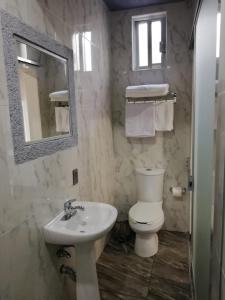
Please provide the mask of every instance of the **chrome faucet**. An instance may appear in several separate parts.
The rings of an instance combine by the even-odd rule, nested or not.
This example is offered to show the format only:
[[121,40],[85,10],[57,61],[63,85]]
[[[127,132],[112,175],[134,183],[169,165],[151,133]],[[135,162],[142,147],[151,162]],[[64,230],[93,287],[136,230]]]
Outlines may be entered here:
[[84,207],[82,206],[72,206],[72,203],[76,201],[76,199],[70,199],[72,200],[67,200],[64,204],[64,213],[65,211],[64,219],[67,220],[69,219],[76,214],[77,210],[84,210]]

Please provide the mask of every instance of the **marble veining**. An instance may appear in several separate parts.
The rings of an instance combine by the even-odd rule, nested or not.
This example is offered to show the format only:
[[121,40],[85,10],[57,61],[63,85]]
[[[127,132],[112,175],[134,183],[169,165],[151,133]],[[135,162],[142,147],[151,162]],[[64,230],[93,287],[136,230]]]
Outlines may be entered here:
[[[189,25],[189,15],[184,3],[161,6],[154,9],[168,9],[170,16],[169,26],[173,29],[170,33],[170,48],[182,47],[180,52],[172,51],[170,61],[171,68],[162,73],[156,70],[145,74],[153,75],[156,83],[169,78],[172,86],[180,96],[180,101],[176,108],[176,133],[159,134],[155,140],[137,141],[124,139],[123,131],[124,113],[123,91],[127,83],[149,82],[142,72],[134,73],[129,70],[130,63],[129,18],[125,18],[128,13],[113,15],[111,26],[109,22],[109,13],[104,3],[100,0],[0,0],[0,7],[26,24],[43,33],[75,51],[73,41],[74,34],[89,31],[93,32],[91,40],[87,40],[91,45],[93,67],[91,72],[76,71],[75,76],[78,119],[78,146],[19,165],[15,165],[9,118],[9,107],[6,84],[6,76],[3,55],[2,34],[0,34],[0,171],[1,178],[0,185],[1,194],[0,207],[0,300],[51,300],[74,299],[74,286],[66,278],[62,278],[58,272],[61,261],[55,259],[56,248],[44,244],[42,226],[47,223],[62,209],[64,201],[69,198],[116,203],[122,213],[127,214],[127,209],[135,202],[134,175],[134,167],[149,164],[165,167],[171,171],[166,174],[165,196],[166,227],[187,231],[188,201],[187,195],[182,201],[176,201],[168,194],[168,187],[175,184],[183,185],[186,181],[185,168],[185,157],[189,155],[190,117],[190,95],[191,61],[190,56],[183,44],[188,41],[186,29]],[[154,278],[149,272],[146,280],[155,280],[154,286],[144,286],[139,295],[148,299],[161,299],[153,294],[160,290],[159,278],[171,287],[168,278],[162,278],[162,273],[156,273]],[[101,288],[102,299],[136,299],[125,290],[114,292]],[[112,58],[113,72],[110,74],[110,26],[118,33],[112,36]],[[71,173],[74,168],[79,168],[79,184],[73,187]],[[111,89],[113,89],[113,113],[114,129],[112,134],[111,105]],[[147,268],[139,261],[137,265],[142,274],[142,279]],[[176,24],[178,9],[183,21],[178,29]],[[186,283],[184,279],[179,290],[184,294]],[[121,277],[127,266],[121,265],[119,271]],[[131,265],[130,269],[134,275],[138,271]],[[96,249],[100,249],[104,246],[102,240]],[[135,284],[140,287],[140,279],[136,278]],[[114,149],[116,154],[116,165],[113,160]],[[104,262],[99,271],[104,273]],[[183,271],[176,272],[186,272],[186,267],[181,266]],[[116,167],[116,185],[114,173]],[[107,269],[107,278],[111,278]],[[124,22],[127,27],[121,27]],[[128,53],[128,60],[124,59]],[[151,269],[154,270],[154,261]],[[129,247],[124,248],[129,252]],[[131,261],[135,261],[134,256]],[[111,263],[109,258],[109,268]]]
[[[113,204],[114,198],[114,168],[112,134],[110,95],[110,59],[108,11],[104,3],[100,0],[68,0],[64,1],[34,0],[1,0],[0,9],[4,9],[8,13],[18,18],[24,23],[37,31],[46,35],[63,45],[75,51],[73,37],[76,32],[81,35],[83,31],[88,30],[92,31],[92,41],[87,40],[91,46],[92,54],[93,72],[75,71],[75,77],[78,123],[78,145],[51,155],[27,162],[21,165],[15,165],[14,159],[9,116],[9,105],[2,42],[2,35],[0,30],[0,170],[1,177],[0,186],[1,195],[0,204],[0,265],[0,296],[1,300],[26,300],[30,299],[39,300],[51,300],[74,299],[73,285],[59,274],[59,268],[62,261],[55,258],[56,248],[45,244],[42,233],[42,226],[47,223],[62,210],[64,201],[71,198],[86,200],[104,201]],[[79,171],[79,185],[72,186],[72,170],[76,167]],[[96,249],[99,253],[103,245],[102,240]]]
[[[165,175],[163,201],[164,201],[165,223],[164,227],[169,230],[182,231],[187,232],[189,229],[189,194],[187,193],[183,198],[179,199],[174,198],[168,189],[173,186],[179,186],[186,187],[188,173],[187,160],[190,155],[191,127],[191,101],[192,89],[191,85],[192,79],[192,54],[188,49],[188,45],[191,26],[192,14],[192,10],[184,0],[183,2],[166,5],[162,5],[139,9],[128,10],[111,13],[112,64],[112,90],[113,126],[113,135],[116,165],[116,191],[115,200],[120,216],[121,220],[127,219],[127,214],[130,207],[137,201],[136,197],[135,168],[144,167],[163,168],[166,170]],[[124,125],[125,117],[125,88],[129,85],[135,85],[151,83],[165,83],[169,83],[171,90],[177,93],[177,101],[175,108],[174,130],[171,132],[158,132],[154,138],[148,138],[142,139],[136,138],[126,138]],[[167,12],[167,20],[168,24],[167,37],[167,68],[142,71],[132,71],[131,16],[152,13],[161,11]]]

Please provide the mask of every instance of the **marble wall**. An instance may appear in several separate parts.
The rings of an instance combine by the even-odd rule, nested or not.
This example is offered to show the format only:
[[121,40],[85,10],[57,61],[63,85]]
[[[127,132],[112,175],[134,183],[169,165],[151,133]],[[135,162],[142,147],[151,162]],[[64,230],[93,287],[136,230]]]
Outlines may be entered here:
[[[182,199],[173,198],[169,190],[170,187],[175,186],[187,187],[188,166],[187,159],[190,155],[191,126],[192,66],[192,54],[188,49],[193,11],[189,1],[187,1],[167,5],[153,6],[146,8],[111,13],[112,73],[112,92],[113,126],[114,145],[116,160],[116,195],[115,199],[116,205],[119,210],[121,219],[126,219],[128,210],[136,201],[135,174],[135,168],[140,167],[148,167],[165,168],[164,195],[165,228],[169,230],[185,231],[189,231],[189,203],[190,201],[188,192]],[[153,138],[146,138],[142,139],[125,137],[124,123],[125,101],[125,86],[152,83],[162,83],[168,82],[172,91],[177,92],[177,102],[175,105],[175,110],[174,131],[170,132],[159,133]],[[132,71],[131,34],[131,16],[136,15],[152,13],[162,11],[166,11],[168,20],[168,29],[167,56],[168,64],[167,68],[144,71]]]
[[[113,203],[114,197],[114,168],[111,117],[110,106],[110,51],[108,27],[108,11],[101,0],[54,0],[0,0],[0,8],[17,17],[27,24],[39,31],[45,33],[65,45],[72,48],[72,39],[74,34],[88,31],[92,31],[92,40],[87,40],[91,47],[93,68],[91,72],[76,72],[75,76],[78,122],[79,146],[42,158],[19,165],[15,165],[14,161],[9,116],[9,111],[2,43],[2,37],[0,32],[0,175],[0,267],[0,300],[24,300],[28,299],[37,300],[60,300],[67,297],[63,279],[57,269],[62,261],[56,262],[55,254],[56,248],[48,246],[44,243],[42,227],[61,210],[66,199],[75,197],[86,200],[93,200]],[[72,171],[75,167],[79,169],[79,185],[72,186]],[[74,299],[74,292],[72,291],[70,299]]]

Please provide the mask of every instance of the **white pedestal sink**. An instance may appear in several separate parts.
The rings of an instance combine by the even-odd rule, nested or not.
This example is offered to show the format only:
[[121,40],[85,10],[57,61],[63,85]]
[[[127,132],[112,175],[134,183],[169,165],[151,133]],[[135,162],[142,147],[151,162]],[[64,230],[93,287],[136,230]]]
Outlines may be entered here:
[[78,210],[76,214],[67,220],[63,220],[64,212],[61,213],[44,227],[44,234],[46,242],[48,243],[60,245],[75,245],[77,288],[77,300],[100,300],[100,296],[99,293],[95,259],[94,242],[102,237],[110,231],[116,221],[117,215],[117,210],[112,206],[104,203],[76,201],[75,205],[84,207],[84,211]]
[[95,257],[94,244],[93,242],[82,243],[78,244],[77,243],[76,252],[76,266],[77,274],[76,272],[77,284],[76,288],[77,290],[77,300],[89,300],[87,299],[94,300],[98,300],[100,299],[96,269]]

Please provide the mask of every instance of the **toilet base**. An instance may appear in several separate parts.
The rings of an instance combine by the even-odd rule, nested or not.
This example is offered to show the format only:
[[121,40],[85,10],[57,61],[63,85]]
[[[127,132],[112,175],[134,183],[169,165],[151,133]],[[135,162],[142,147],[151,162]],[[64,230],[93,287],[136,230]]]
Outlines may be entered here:
[[149,234],[150,233],[144,234],[142,234],[136,233],[135,246],[135,252],[138,256],[143,257],[150,257],[154,255],[158,252],[158,237],[157,233],[153,233]]

